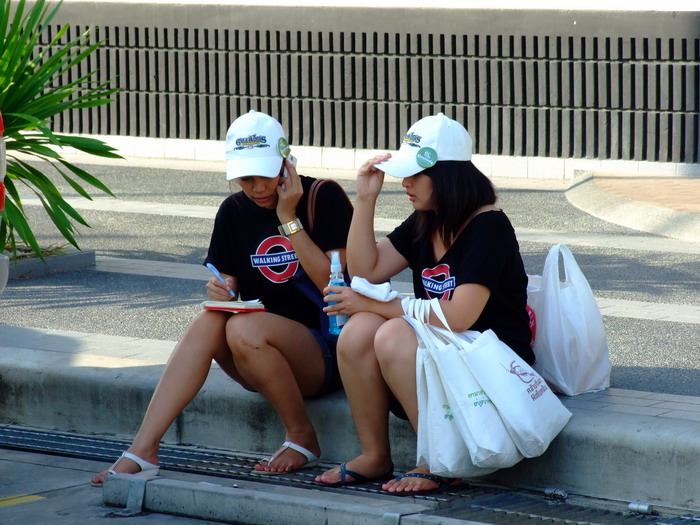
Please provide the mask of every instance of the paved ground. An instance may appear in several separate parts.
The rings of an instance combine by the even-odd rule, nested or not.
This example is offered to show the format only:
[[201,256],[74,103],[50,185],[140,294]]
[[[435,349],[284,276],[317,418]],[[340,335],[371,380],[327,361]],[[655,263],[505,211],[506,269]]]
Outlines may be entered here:
[[[548,247],[562,241],[570,247],[594,291],[604,315],[613,364],[612,387],[661,395],[644,400],[633,396],[623,411],[662,415],[674,410],[697,422],[700,414],[681,399],[663,395],[700,396],[700,348],[697,342],[700,315],[700,243],[686,237],[698,225],[698,179],[615,176],[596,176],[586,187],[594,184],[606,193],[636,207],[635,228],[605,220],[604,210],[589,214],[580,198],[572,205],[567,185],[559,181],[496,179],[501,204],[516,227],[528,273],[540,274]],[[207,246],[214,211],[227,190],[220,165],[211,163],[160,163],[90,166],[90,170],[115,190],[119,200],[98,198],[91,202],[80,198],[72,201],[93,227],[81,230],[81,246],[97,252],[97,266],[92,269],[11,282],[1,298],[0,333],[8,337],[13,327],[29,329],[42,340],[52,337],[82,337],[112,359],[139,359],[135,352],[125,355],[126,341],[146,340],[150,359],[162,362],[200,302],[207,273],[200,265]],[[49,467],[53,460],[0,449],[0,523],[77,523],[94,521],[110,509],[100,508],[100,498],[83,485],[86,477],[100,467],[91,462],[55,462],[62,481],[53,484],[42,466],[42,476],[33,470],[37,463]],[[390,182],[382,198],[377,228],[388,232],[409,210],[399,183]],[[683,219],[684,229],[680,238],[658,236],[655,224],[647,225],[643,217],[655,215],[655,208],[667,209],[669,220]],[[30,212],[43,243],[59,242],[50,225],[29,198]],[[333,172],[352,195],[352,183],[347,172]],[[160,523],[161,516],[151,514],[131,521]],[[397,278],[399,288],[406,285],[407,275]]]
[[[207,273],[200,266],[206,250],[213,215],[227,188],[216,163],[171,163],[167,169],[136,166],[92,166],[91,170],[115,190],[118,200],[99,197],[92,201],[77,198],[72,202],[93,227],[81,230],[81,246],[97,251],[97,271],[77,272],[12,283],[3,296],[4,308],[0,322],[12,325],[176,341],[196,308]],[[638,231],[593,216],[569,203],[567,185],[559,181],[498,178],[499,201],[515,225],[528,273],[540,274],[548,248],[559,241],[569,245],[604,310],[614,368],[613,383],[616,387],[676,394],[700,395],[699,351],[695,342],[700,306],[700,244]],[[381,201],[377,227],[386,233],[410,211],[399,183],[389,181]],[[693,203],[693,192],[666,191],[669,185],[661,185],[656,194],[666,202],[674,196],[687,203]],[[53,228],[37,206],[29,206],[38,231],[51,232]],[[334,172],[352,195],[353,182],[348,172]],[[47,233],[40,236],[43,243],[61,242],[58,235]],[[647,209],[640,204],[637,225],[642,228]],[[698,223],[699,215],[684,212]],[[398,277],[398,281],[409,281],[407,274]],[[654,179],[639,179],[651,185]],[[172,280],[184,275],[190,278]]]

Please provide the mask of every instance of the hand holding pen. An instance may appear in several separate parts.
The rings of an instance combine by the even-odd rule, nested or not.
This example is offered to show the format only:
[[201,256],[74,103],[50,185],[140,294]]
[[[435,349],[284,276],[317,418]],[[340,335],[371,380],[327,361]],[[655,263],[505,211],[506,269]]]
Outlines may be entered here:
[[210,270],[217,280],[221,282],[224,286],[233,299],[236,299],[236,295],[227,282],[218,271],[215,266],[210,263],[206,263],[206,267]]

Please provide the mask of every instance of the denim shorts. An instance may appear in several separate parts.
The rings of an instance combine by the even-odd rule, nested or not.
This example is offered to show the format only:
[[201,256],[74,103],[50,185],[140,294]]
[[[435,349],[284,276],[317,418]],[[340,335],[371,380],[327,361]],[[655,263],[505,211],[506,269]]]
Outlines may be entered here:
[[312,399],[322,397],[339,389],[342,385],[338,369],[336,355],[336,348],[326,342],[319,330],[315,329],[310,329],[317,340],[322,350],[325,368],[325,374],[323,383],[319,391],[315,394],[311,396],[307,396],[306,399]]

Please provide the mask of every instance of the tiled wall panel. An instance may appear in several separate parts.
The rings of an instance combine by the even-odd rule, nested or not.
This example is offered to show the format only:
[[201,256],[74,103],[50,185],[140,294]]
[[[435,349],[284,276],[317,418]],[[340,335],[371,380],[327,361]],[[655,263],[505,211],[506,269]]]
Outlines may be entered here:
[[[477,154],[690,162],[700,162],[698,120],[700,108],[700,41],[697,12],[685,14],[687,20],[665,14],[591,12],[577,17],[580,25],[568,23],[572,13],[552,12],[550,21],[541,19],[541,12],[515,11],[442,10],[441,20],[426,17],[420,25],[403,10],[330,9],[294,10],[287,15],[259,16],[265,8],[171,6],[167,16],[158,16],[167,6],[129,4],[130,17],[111,4],[99,8],[87,2],[82,12],[66,3],[59,19],[45,39],[45,44],[62,23],[71,22],[70,38],[92,27],[94,41],[103,40],[100,50],[81,68],[65,76],[70,81],[92,72],[96,81],[108,81],[121,90],[108,107],[78,110],[59,116],[53,126],[63,132],[221,140],[234,116],[253,108],[269,112],[281,120],[293,144],[346,148],[395,149],[408,126],[419,118],[440,111],[462,121],[472,133]],[[374,17],[364,25],[360,22],[370,11]]]

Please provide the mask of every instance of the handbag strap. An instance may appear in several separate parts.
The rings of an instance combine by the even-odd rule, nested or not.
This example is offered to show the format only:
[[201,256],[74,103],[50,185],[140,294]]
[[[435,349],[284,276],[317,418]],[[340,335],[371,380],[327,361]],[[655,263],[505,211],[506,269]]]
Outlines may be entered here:
[[452,331],[442,310],[439,299],[435,298],[429,299],[420,299],[413,297],[404,297],[401,302],[402,307],[406,316],[410,318],[415,319],[420,322],[428,324],[431,310],[448,331]]
[[307,211],[308,225],[305,225],[310,235],[313,230],[315,221],[316,203],[318,194],[321,186],[328,183],[335,184],[340,189],[340,193],[345,196],[348,202],[352,205],[349,198],[340,184],[336,181],[332,179],[315,179],[309,190],[307,205]]
[[307,214],[308,222],[307,228],[309,235],[313,230],[315,218],[315,214],[316,202],[318,191],[321,185],[328,181],[328,179],[316,179],[312,184],[309,190]]

